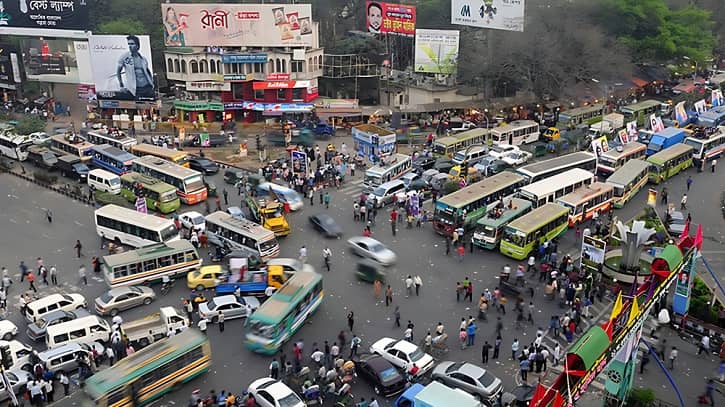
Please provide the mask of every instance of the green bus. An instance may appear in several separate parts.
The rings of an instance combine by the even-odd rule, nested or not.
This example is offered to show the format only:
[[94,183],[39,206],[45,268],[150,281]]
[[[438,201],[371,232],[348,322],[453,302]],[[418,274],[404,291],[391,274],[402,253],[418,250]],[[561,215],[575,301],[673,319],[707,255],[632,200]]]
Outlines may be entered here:
[[508,224],[504,229],[503,237],[500,243],[500,252],[505,255],[518,260],[526,259],[532,251],[536,250],[540,244],[553,239],[565,232],[568,227],[568,221],[569,209],[561,205],[552,203],[547,203],[542,206]]
[[187,272],[199,269],[203,261],[194,247],[186,238],[148,246],[142,248],[112,255],[104,256],[102,265],[103,277],[110,288],[140,284],[147,285],[153,282],[161,281],[163,276],[174,278],[180,275],[186,276]]
[[495,208],[477,221],[477,227],[472,237],[473,244],[484,249],[493,250],[498,247],[503,233],[504,227],[514,220],[531,211],[532,206],[532,202],[519,198],[511,198],[509,202],[505,203],[503,208]]
[[453,135],[437,138],[433,144],[433,155],[436,157],[445,157],[452,158],[455,153],[468,147],[474,145],[482,145],[487,143],[487,140],[490,130],[485,128],[475,128],[470,130],[458,133]]
[[187,329],[179,334],[163,339],[133,353],[120,360],[112,366],[96,373],[85,381],[83,392],[88,404],[100,407],[122,407],[143,406],[151,403],[210,369],[211,365],[211,348],[207,337],[198,331],[191,329]]
[[658,184],[670,178],[693,165],[693,147],[686,144],[679,143],[648,157],[646,161],[650,164],[649,175],[649,180],[651,183]]
[[659,116],[660,114],[660,108],[661,102],[654,100],[646,100],[630,105],[620,107],[619,112],[624,115],[625,123],[631,122],[636,120],[638,126],[642,126],[649,123],[648,117],[652,114]]
[[247,318],[245,325],[245,346],[254,352],[271,355],[275,354],[284,343],[291,338],[293,334],[303,326],[305,322],[321,305],[324,295],[321,275],[315,272],[298,271],[283,284],[278,290]]
[[646,162],[638,159],[633,159],[628,161],[606,179],[606,183],[612,185],[614,189],[613,207],[618,208],[622,208],[630,199],[636,195],[639,191],[648,181],[649,169],[650,165]]
[[580,124],[585,123],[590,125],[601,121],[603,116],[604,108],[604,104],[593,104],[589,105],[562,111],[560,111],[557,126],[560,129],[573,128]]
[[136,190],[139,185],[143,190],[145,197],[147,208],[156,210],[162,213],[170,213],[175,211],[180,207],[181,203],[174,186],[168,184],[154,178],[134,172],[129,172],[121,176],[121,195],[130,202],[135,202],[137,198],[136,194]]

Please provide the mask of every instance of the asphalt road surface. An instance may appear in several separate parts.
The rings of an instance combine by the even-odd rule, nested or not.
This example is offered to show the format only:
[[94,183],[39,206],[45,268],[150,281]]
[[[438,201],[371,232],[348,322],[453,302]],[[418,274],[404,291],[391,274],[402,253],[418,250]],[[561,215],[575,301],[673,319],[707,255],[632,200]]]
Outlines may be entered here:
[[[430,224],[420,228],[406,229],[402,223],[396,237],[392,237],[388,210],[380,211],[373,236],[398,253],[398,263],[387,270],[387,281],[394,291],[393,307],[373,298],[372,286],[355,280],[354,269],[358,259],[348,251],[346,238],[361,234],[364,224],[353,222],[352,203],[360,194],[361,175],[348,179],[339,190],[331,189],[331,208],[325,209],[316,195],[314,207],[306,201],[304,209],[289,218],[294,233],[280,241],[282,257],[297,257],[300,246],[307,245],[309,263],[324,275],[325,300],[319,310],[295,336],[295,340],[304,339],[306,365],[315,342],[336,341],[338,332],[347,328],[346,315],[353,310],[355,314],[355,331],[363,340],[361,349],[366,349],[376,340],[384,336],[402,338],[404,330],[394,327],[393,308],[399,305],[403,326],[410,320],[415,324],[415,342],[420,340],[441,321],[446,326],[451,350],[445,359],[473,361],[480,364],[480,347],[484,340],[493,341],[496,311],[489,312],[489,322],[480,322],[475,347],[463,351],[457,345],[456,334],[461,317],[477,314],[476,301],[484,288],[494,289],[503,264],[517,264],[499,253],[477,250],[472,254],[467,251],[462,264],[452,255],[446,257],[444,240],[433,232]],[[21,332],[17,339],[30,344],[16,304],[22,288],[27,290],[27,283],[20,284],[17,265],[22,260],[32,267],[37,257],[42,256],[46,265],[57,265],[61,286],[51,288],[38,283],[41,296],[55,291],[83,293],[90,302],[107,288],[100,276],[91,276],[88,286],[80,285],[77,272],[80,263],[89,267],[91,256],[101,255],[100,240],[95,233],[91,208],[12,176],[4,174],[0,178],[4,193],[0,195],[0,225],[3,231],[0,247],[2,262],[14,276],[15,285],[11,289],[7,317],[17,324]],[[271,358],[251,353],[242,346],[243,320],[227,322],[223,335],[214,324],[208,330],[212,345],[213,363],[211,372],[196,379],[158,402],[165,405],[187,403],[192,389],[240,392],[253,380],[267,375]],[[719,205],[719,196],[725,185],[722,172],[697,174],[692,170],[694,181],[688,200],[694,222],[703,224],[705,235],[704,255],[722,279],[725,248],[724,224]],[[505,314],[501,359],[489,362],[488,368],[503,381],[507,390],[519,383],[518,365],[508,359],[511,342],[515,337],[528,346],[533,340],[537,326],[546,327],[549,316],[563,313],[556,303],[543,299],[543,288],[531,280],[535,293],[532,300],[536,306],[535,325],[514,329],[514,312]],[[697,357],[694,345],[683,345],[680,354],[681,362],[674,375],[680,390],[691,397],[687,403],[694,403],[693,395],[702,391],[705,377],[713,375],[717,368],[715,357]],[[157,311],[159,306],[170,305],[181,307],[180,299],[189,295],[183,280],[178,282],[172,292],[151,304],[122,313],[124,320],[131,320]],[[318,212],[327,212],[339,222],[345,233],[342,239],[325,239],[312,229],[307,217]],[[654,388],[659,399],[676,400],[663,375],[652,362],[645,374],[637,377],[637,385]],[[455,283],[467,276],[473,281],[474,303],[456,302]],[[421,276],[423,280],[420,296],[405,297],[404,279],[408,274]],[[644,206],[646,192],[640,192],[637,198],[615,214],[621,219],[628,219]],[[576,254],[580,244],[570,230],[562,239],[560,254]],[[685,188],[685,174],[667,183],[672,201],[678,201]],[[364,382],[358,381],[353,387],[353,394],[369,398],[373,392]],[[591,311],[594,317],[608,318],[610,304],[597,303]],[[324,272],[322,251],[326,246],[332,250],[332,271]],[[77,259],[73,247],[77,238],[82,241],[84,257]],[[80,401],[78,393],[56,403],[69,406]],[[239,198],[231,186],[227,186],[231,205],[239,205]],[[45,218],[45,207],[54,211],[54,222],[49,225]],[[225,186],[220,174],[210,178],[221,190]],[[594,395],[604,382],[601,378],[589,388]],[[557,374],[551,369],[542,379],[549,382]],[[546,337],[545,343],[552,347],[557,339]],[[289,344],[284,347],[290,360],[293,354]],[[35,347],[41,351],[44,344],[38,342]],[[203,204],[194,209],[203,213]],[[596,318],[584,325],[598,322]]]

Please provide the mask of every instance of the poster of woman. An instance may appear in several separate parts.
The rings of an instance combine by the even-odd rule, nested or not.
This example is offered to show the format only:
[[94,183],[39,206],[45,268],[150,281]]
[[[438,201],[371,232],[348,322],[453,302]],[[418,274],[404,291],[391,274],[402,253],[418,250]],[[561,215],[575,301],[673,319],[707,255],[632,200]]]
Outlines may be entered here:
[[188,27],[185,20],[188,15],[184,14],[178,15],[173,7],[167,7],[164,18],[165,40],[165,46],[185,46],[184,30]]

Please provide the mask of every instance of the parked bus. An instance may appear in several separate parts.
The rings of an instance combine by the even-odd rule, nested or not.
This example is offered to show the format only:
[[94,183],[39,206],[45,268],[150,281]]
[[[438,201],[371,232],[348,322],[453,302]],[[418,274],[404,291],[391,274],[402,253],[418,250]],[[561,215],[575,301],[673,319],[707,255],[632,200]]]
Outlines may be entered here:
[[649,175],[649,181],[655,184],[659,184],[693,165],[693,147],[686,144],[679,143],[674,145],[648,157],[646,161],[650,164]]
[[130,172],[121,176],[121,195],[130,202],[136,202],[138,189],[140,188],[145,199],[147,208],[153,209],[165,214],[176,211],[180,206],[180,200],[176,192],[176,188],[162,181],[134,172]]
[[132,170],[139,173],[158,179],[175,187],[182,202],[186,204],[191,205],[201,202],[207,199],[208,192],[201,173],[196,171],[153,156],[143,156],[135,159],[132,165]]
[[522,260],[527,258],[538,246],[559,236],[567,230],[569,209],[558,204],[552,203],[547,203],[523,216],[511,222],[504,228],[504,232],[499,249],[502,254],[517,260]]
[[137,156],[107,144],[102,145],[96,145],[92,150],[92,164],[100,168],[105,169],[117,175],[122,175],[130,171],[133,161]]
[[245,322],[245,346],[254,352],[271,355],[275,354],[290,337],[297,332],[319,307],[324,297],[322,278],[320,274],[313,272],[298,271],[289,278],[270,298],[263,302]]
[[610,210],[612,206],[613,194],[613,186],[600,182],[594,182],[592,184],[580,187],[568,194],[558,199],[557,203],[569,209],[569,215],[568,226],[573,227],[586,221],[592,218],[595,212],[601,214]]
[[627,161],[634,159],[645,159],[647,146],[646,145],[638,142],[630,142],[614,149],[611,149],[600,155],[597,167],[597,175],[603,178],[608,177],[624,165]]
[[597,158],[593,153],[587,152],[576,152],[519,167],[515,172],[523,176],[526,184],[530,184],[564,172],[574,168],[584,169],[593,173],[597,167]]
[[452,158],[457,151],[463,150],[472,145],[481,145],[487,143],[487,138],[490,133],[490,129],[480,128],[476,128],[456,134],[448,136],[437,138],[433,145],[433,154],[437,157],[445,157]]
[[691,136],[685,139],[684,143],[692,147],[693,147],[693,158],[696,165],[700,166],[703,161],[711,161],[722,156],[725,151],[725,131],[718,130],[713,134],[706,138],[699,138]]
[[503,234],[504,227],[514,220],[531,211],[532,206],[531,202],[518,198],[512,198],[501,208],[495,208],[477,221],[477,226],[472,238],[473,244],[484,249],[493,250],[498,247]]
[[613,206],[616,208],[621,208],[648,182],[649,168],[650,164],[645,161],[638,159],[634,159],[627,162],[606,180],[606,183],[612,185],[613,189]]
[[97,234],[102,238],[119,242],[137,248],[159,243],[166,243],[180,239],[179,233],[172,220],[139,212],[116,205],[110,204],[95,210],[94,215]]
[[97,372],[84,381],[83,391],[84,397],[83,404],[102,407],[143,406],[149,404],[166,394],[182,387],[183,384],[208,371],[211,366],[211,347],[207,336],[195,329],[187,329],[179,334],[163,339],[118,360],[113,366]]
[[265,261],[278,255],[280,251],[279,245],[274,233],[258,224],[248,220],[235,218],[226,212],[218,211],[206,216],[206,225],[209,241],[214,245],[244,252],[251,256],[255,256]]
[[24,161],[28,158],[29,153],[28,148],[34,144],[32,142],[29,138],[15,134],[10,130],[0,134],[0,154],[15,160]]
[[374,188],[392,180],[398,179],[408,172],[412,170],[412,161],[410,156],[402,154],[393,154],[392,156],[385,159],[377,165],[370,168],[365,171],[363,183],[367,188]]
[[107,130],[98,129],[100,130],[84,129],[80,129],[80,133],[87,141],[97,145],[107,144],[124,151],[130,151],[132,147],[138,143],[136,139],[128,136],[124,132],[117,130],[110,132]]
[[655,114],[656,116],[660,116],[660,106],[661,102],[654,100],[646,100],[630,105],[620,107],[619,112],[623,114],[625,123],[636,121],[638,126],[650,127],[649,118],[650,114]]
[[186,272],[198,269],[203,261],[194,247],[188,240],[182,239],[166,243],[162,243],[112,255],[104,256],[102,265],[103,277],[110,288],[129,285],[148,284],[161,281],[163,276],[174,278],[181,276],[186,276]]
[[590,125],[602,120],[603,108],[604,108],[603,104],[594,104],[590,105],[584,106],[563,111],[560,111],[557,126],[560,129],[573,128],[580,124],[585,123]]
[[523,184],[525,178],[512,172],[505,171],[487,178],[444,196],[436,201],[433,225],[434,230],[440,235],[451,236],[455,228],[459,225],[463,225],[464,230],[474,228],[477,221],[489,211],[507,197],[513,196]]
[[184,167],[189,168],[190,164],[188,160],[189,154],[184,151],[175,150],[144,143],[140,143],[132,147],[131,150],[135,155],[140,156],[148,155],[157,157]]
[[518,145],[533,143],[538,141],[540,135],[539,126],[537,122],[529,120],[517,120],[491,129],[491,139],[494,144],[506,144],[520,146]]
[[79,157],[81,161],[87,164],[91,159],[92,151],[95,145],[84,140],[77,135],[69,134],[59,134],[51,136],[50,149],[55,152],[63,155],[70,154]]
[[593,173],[579,168],[575,168],[564,172],[522,187],[519,192],[519,196],[532,202],[535,208],[542,206],[547,203],[553,203],[559,198],[574,191],[576,189],[583,186],[592,184],[595,178]]

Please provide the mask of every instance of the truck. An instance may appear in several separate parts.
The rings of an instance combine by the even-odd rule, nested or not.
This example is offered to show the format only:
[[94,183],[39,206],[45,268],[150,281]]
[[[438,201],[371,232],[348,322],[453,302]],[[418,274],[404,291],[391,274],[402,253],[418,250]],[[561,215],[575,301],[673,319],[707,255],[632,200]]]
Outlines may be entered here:
[[649,156],[672,146],[676,144],[684,142],[689,133],[688,130],[681,128],[669,127],[661,131],[653,134],[648,144],[647,145],[646,156]]
[[190,325],[188,318],[173,307],[162,307],[159,312],[147,316],[143,318],[121,324],[121,331],[127,338],[129,342],[138,344],[143,347],[154,342],[167,337],[169,332],[178,333]]
[[48,148],[36,145],[28,147],[28,161],[32,162],[37,166],[50,170],[54,169],[58,161],[57,155],[48,149]]
[[244,272],[238,271],[239,267],[234,267],[234,259],[230,259],[230,269],[236,271],[229,274],[227,280],[216,285],[215,291],[217,296],[232,294],[238,289],[241,295],[266,296],[266,292],[269,286],[277,290],[288,278],[291,274],[285,271],[283,267],[279,266],[270,266],[262,267],[257,270],[252,270],[244,269]]
[[449,129],[453,134],[457,133],[470,130],[475,128],[477,127],[474,123],[467,121],[463,121],[465,122],[450,122],[449,125]]
[[77,180],[82,183],[86,182],[89,171],[87,165],[82,162],[80,158],[74,155],[65,155],[58,158],[55,166],[60,172],[62,176],[67,176]]
[[289,235],[291,231],[289,224],[285,217],[282,204],[264,199],[256,199],[248,196],[246,203],[250,210],[250,215],[253,221],[262,225],[264,228],[274,232],[276,237],[285,236]]
[[394,407],[446,407],[450,406],[463,407],[484,407],[483,403],[479,401],[472,395],[461,390],[451,388],[437,381],[433,381],[426,386],[416,383],[409,387],[394,403]]
[[309,121],[302,121],[294,122],[294,127],[292,130],[292,135],[295,136],[299,135],[301,131],[305,129],[309,130],[316,136],[326,138],[332,136],[334,136],[336,132],[334,127],[321,120],[316,123],[308,120]]
[[604,116],[601,122],[590,125],[588,133],[591,138],[596,138],[604,134],[611,134],[617,130],[624,127],[624,115],[617,113],[612,113]]

